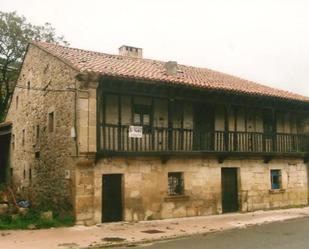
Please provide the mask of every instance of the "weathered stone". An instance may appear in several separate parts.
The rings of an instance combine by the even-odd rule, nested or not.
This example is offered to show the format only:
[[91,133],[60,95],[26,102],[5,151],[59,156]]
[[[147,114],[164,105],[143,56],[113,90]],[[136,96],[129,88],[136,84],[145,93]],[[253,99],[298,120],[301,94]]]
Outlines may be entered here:
[[27,228],[31,230],[32,230],[36,229],[36,225],[34,224],[29,224]]
[[19,207],[18,209],[18,213],[22,215],[25,215],[29,210],[30,209],[26,208]]
[[[76,152],[76,145],[74,140],[71,136],[71,128],[74,127],[74,111],[75,93],[68,88],[74,89],[76,81],[75,77],[77,73],[76,70],[35,46],[30,44],[24,60],[17,83],[20,87],[15,89],[11,105],[6,119],[13,122],[12,134],[15,137],[14,146],[11,150],[10,164],[13,174],[13,181],[20,189],[23,188],[25,192],[30,191],[34,202],[40,201],[43,198],[49,197],[50,201],[65,203],[69,206],[73,204],[72,199],[70,181],[65,178],[65,170],[72,170],[74,163],[74,159],[70,156],[72,152]],[[54,113],[54,130],[49,132],[49,113]],[[46,88],[51,91],[42,91]],[[54,91],[51,89],[57,89],[61,91]],[[29,83],[31,89],[27,89]],[[18,97],[18,104],[16,100]]]
[[9,208],[8,204],[4,203],[2,204],[0,204],[0,215],[6,214],[8,212]]
[[51,211],[44,211],[46,212],[41,212],[40,214],[40,218],[44,220],[52,220],[53,218],[53,212]]
[[12,214],[11,216],[12,220],[17,220],[19,216],[18,214]]

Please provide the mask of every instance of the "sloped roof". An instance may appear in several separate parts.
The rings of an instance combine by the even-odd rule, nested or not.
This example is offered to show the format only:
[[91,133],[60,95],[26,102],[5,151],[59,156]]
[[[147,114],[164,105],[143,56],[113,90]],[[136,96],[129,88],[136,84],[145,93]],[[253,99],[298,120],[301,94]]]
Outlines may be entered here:
[[165,83],[180,85],[185,85],[199,88],[220,90],[251,95],[267,96],[300,101],[309,103],[309,97],[304,96],[286,91],[277,89],[260,84],[223,73],[208,69],[182,65],[178,65],[178,70],[177,75],[168,75],[164,66],[166,62],[155,60],[134,58],[126,56],[114,55],[90,51],[67,47],[49,43],[36,41],[31,43],[60,59],[80,72],[87,72],[110,76],[115,76],[136,79],[154,81],[159,81]]

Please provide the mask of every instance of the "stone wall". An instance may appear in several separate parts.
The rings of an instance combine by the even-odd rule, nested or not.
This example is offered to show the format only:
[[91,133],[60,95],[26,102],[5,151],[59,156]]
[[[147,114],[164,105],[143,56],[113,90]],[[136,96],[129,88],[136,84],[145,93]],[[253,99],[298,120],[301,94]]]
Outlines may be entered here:
[[[71,128],[74,127],[74,103],[75,93],[74,89],[76,83],[75,76],[77,72],[66,64],[33,45],[30,45],[24,60],[7,118],[6,119],[13,122],[12,137],[11,162],[11,166],[13,174],[13,182],[17,185],[20,190],[25,189],[32,198],[37,197],[50,200],[56,203],[61,203],[66,200],[71,202],[72,198],[71,179],[65,179],[65,171],[72,172],[74,164],[73,160],[71,156],[76,154],[76,145],[74,140],[71,136]],[[54,130],[50,132],[49,127],[50,123],[48,119],[50,113],[54,113],[54,121],[53,119]]]
[[[159,158],[107,158],[99,160],[96,164],[91,163],[86,167],[80,168],[77,172],[77,187],[84,199],[81,203],[83,207],[77,215],[79,221],[88,224],[101,223],[102,201],[102,174],[119,173],[123,175],[124,220],[129,221],[157,219],[216,214],[222,213],[221,196],[221,167],[228,167],[238,168],[238,176],[239,210],[244,212],[265,209],[292,207],[308,204],[308,184],[307,169],[302,160],[290,159],[277,159],[265,164],[262,159],[241,159],[227,160],[220,164],[216,159],[188,158],[172,158],[166,162],[162,162]],[[168,172],[183,172],[185,191],[183,198],[168,197]],[[282,173],[282,190],[271,191],[270,169],[280,169]]]

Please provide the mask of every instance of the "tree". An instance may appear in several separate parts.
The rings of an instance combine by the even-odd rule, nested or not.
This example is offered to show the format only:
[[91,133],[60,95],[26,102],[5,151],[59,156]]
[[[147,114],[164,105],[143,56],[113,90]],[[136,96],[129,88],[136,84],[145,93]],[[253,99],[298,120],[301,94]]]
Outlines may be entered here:
[[33,25],[27,21],[24,16],[20,16],[15,12],[0,12],[0,123],[4,119],[8,107],[10,103],[18,74],[19,69],[29,41],[38,40],[64,45],[68,45],[63,36],[57,36],[55,30],[50,23],[46,23],[42,26]]

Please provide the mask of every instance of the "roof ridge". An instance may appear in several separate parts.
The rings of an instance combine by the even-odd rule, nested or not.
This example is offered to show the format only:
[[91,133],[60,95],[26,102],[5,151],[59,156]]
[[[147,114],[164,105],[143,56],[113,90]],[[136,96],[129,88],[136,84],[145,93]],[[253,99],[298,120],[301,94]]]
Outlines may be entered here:
[[151,61],[160,62],[164,63],[164,61],[152,59],[146,58],[141,58],[133,57],[122,55],[113,54],[109,53],[102,52],[90,50],[82,49],[79,48],[66,46],[58,44],[51,43],[44,41],[31,41],[30,43],[37,45],[41,47],[40,44],[42,43],[57,47],[61,47],[66,49],[80,51],[88,53],[91,53],[101,55],[117,57],[124,58],[131,60],[136,60]]

